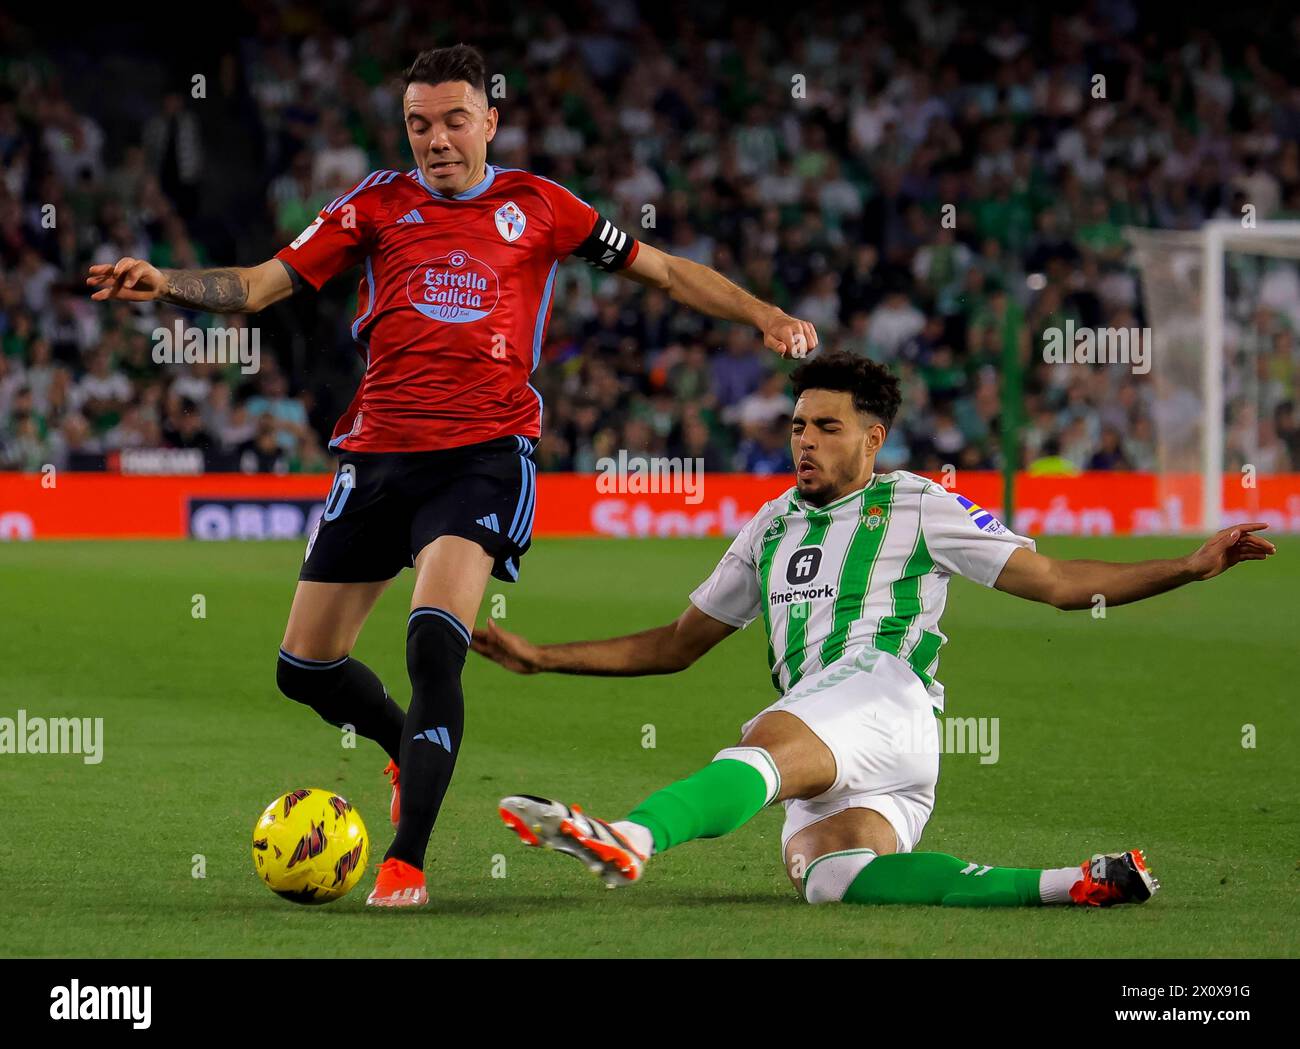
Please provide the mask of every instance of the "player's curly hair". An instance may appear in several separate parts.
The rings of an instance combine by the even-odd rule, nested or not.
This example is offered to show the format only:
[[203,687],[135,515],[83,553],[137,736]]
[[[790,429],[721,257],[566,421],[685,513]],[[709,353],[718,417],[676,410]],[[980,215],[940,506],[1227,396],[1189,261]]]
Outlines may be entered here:
[[403,74],[406,87],[415,82],[433,85],[450,81],[467,81],[476,91],[485,91],[486,75],[486,62],[481,52],[468,44],[460,43],[449,47],[426,50],[420,53]]
[[863,357],[842,351],[833,351],[818,355],[804,362],[791,373],[796,398],[808,389],[821,389],[849,392],[857,411],[873,414],[890,430],[901,404],[900,381],[882,365]]

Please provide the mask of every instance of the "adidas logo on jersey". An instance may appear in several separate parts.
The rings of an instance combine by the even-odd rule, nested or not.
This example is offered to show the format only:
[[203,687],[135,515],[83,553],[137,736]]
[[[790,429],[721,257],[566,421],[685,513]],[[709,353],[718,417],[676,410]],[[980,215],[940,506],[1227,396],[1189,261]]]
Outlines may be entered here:
[[500,529],[499,523],[497,515],[494,513],[478,519],[477,518],[475,523],[494,532],[499,533]]

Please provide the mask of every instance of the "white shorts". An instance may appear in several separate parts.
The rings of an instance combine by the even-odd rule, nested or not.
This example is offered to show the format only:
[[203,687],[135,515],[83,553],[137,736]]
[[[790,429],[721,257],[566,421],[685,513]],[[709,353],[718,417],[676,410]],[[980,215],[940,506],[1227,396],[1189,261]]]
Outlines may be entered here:
[[830,789],[810,800],[785,800],[786,818],[782,833],[782,855],[791,836],[819,821],[850,808],[868,808],[885,816],[897,834],[899,852],[913,851],[934,808],[939,762],[939,737],[936,712],[924,685],[907,664],[888,653],[860,648],[799,683],[794,690],[759,713],[742,727],[742,737],[762,714],[780,710],[794,715],[806,724],[830,749],[836,764],[836,778]]

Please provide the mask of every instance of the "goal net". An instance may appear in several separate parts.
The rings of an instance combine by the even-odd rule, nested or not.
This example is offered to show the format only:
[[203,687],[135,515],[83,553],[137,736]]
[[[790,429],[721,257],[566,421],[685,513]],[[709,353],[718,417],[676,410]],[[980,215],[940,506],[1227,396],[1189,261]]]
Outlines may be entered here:
[[1212,221],[1196,231],[1125,229],[1139,277],[1146,324],[1150,331],[1152,364],[1143,395],[1145,418],[1138,423],[1153,446],[1158,498],[1167,532],[1208,532],[1245,515],[1268,522],[1279,531],[1300,529],[1300,501],[1275,480],[1300,468],[1292,421],[1300,368],[1300,222],[1266,221],[1246,229],[1239,221]]

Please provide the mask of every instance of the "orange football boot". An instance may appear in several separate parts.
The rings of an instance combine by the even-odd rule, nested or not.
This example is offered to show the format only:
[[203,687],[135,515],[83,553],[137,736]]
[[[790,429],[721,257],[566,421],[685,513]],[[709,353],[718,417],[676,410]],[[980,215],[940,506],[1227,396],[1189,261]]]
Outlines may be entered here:
[[390,804],[390,818],[392,823],[395,827],[399,822],[400,800],[399,766],[391,759],[383,771],[389,776],[392,787],[392,792]]
[[420,906],[428,902],[424,873],[419,869],[397,858],[388,858],[380,865],[376,885],[366,901],[366,906],[397,907]]

